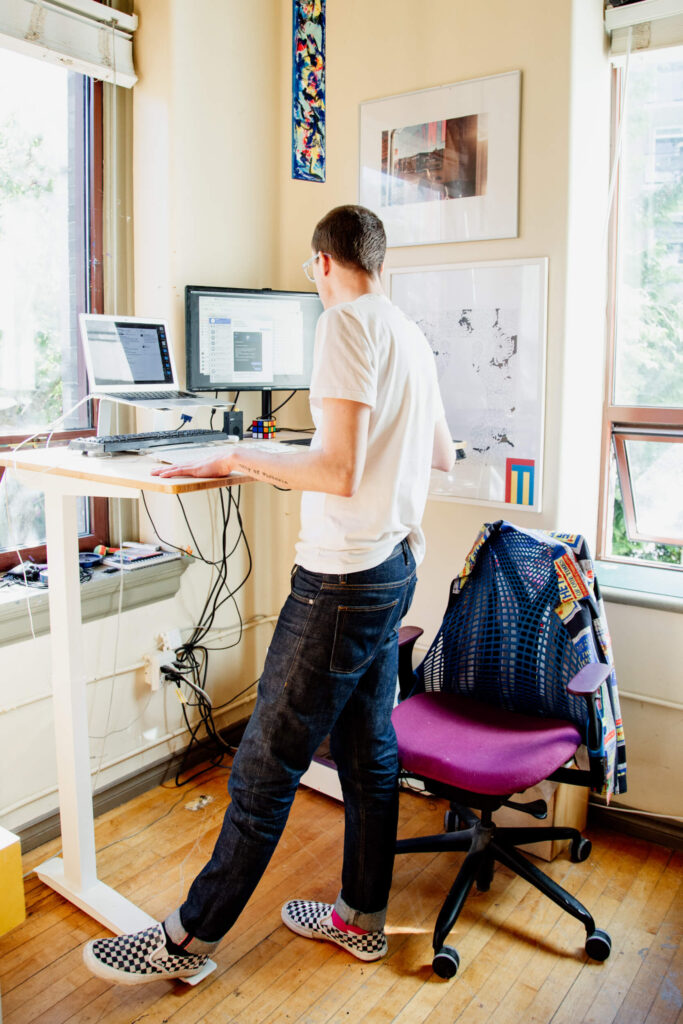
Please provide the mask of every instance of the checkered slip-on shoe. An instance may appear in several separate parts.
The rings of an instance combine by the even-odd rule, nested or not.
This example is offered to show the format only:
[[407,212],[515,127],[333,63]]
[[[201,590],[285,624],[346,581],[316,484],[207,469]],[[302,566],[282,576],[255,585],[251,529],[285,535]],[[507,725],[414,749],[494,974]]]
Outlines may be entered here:
[[208,961],[207,954],[182,956],[173,955],[167,951],[165,935],[161,923],[140,932],[111,938],[94,940],[86,944],[83,954],[84,963],[93,974],[108,981],[129,985],[151,982],[161,979],[188,978],[198,973]]
[[378,930],[358,934],[340,930],[332,924],[333,905],[307,900],[292,900],[283,905],[281,913],[283,923],[294,932],[308,938],[331,941],[357,958],[364,961],[372,961],[380,959],[387,953],[388,948],[384,930]]

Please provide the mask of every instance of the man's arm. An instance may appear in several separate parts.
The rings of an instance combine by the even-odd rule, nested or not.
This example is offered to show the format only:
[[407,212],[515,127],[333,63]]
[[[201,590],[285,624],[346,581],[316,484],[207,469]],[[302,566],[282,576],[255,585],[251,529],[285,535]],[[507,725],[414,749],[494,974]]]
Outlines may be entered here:
[[281,454],[274,454],[261,450],[252,450],[246,445],[223,450],[215,459],[152,470],[152,474],[163,477],[184,476],[207,477],[221,477],[238,473],[282,487],[297,490],[316,491],[348,497],[353,496],[359,486],[366,460],[370,407],[361,403],[340,399],[323,399],[322,434],[322,446],[320,450]]
[[455,463],[455,451],[448,426],[445,417],[442,416],[437,422],[435,426],[433,445],[432,462],[432,468],[448,472],[452,469]]

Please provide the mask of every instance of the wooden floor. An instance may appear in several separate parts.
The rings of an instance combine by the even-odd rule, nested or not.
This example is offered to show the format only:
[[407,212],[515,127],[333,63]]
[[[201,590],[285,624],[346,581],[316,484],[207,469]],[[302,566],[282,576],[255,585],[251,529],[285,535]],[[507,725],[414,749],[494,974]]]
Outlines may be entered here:
[[[500,868],[489,893],[471,896],[450,938],[462,957],[458,977],[446,983],[430,971],[432,924],[462,854],[405,855],[397,859],[388,924],[389,956],[376,964],[361,964],[333,946],[296,937],[280,923],[280,906],[286,899],[300,896],[332,900],[337,892],[343,829],[340,805],[303,787],[297,796],[285,835],[257,892],[216,955],[218,970],[195,988],[164,980],[137,987],[112,986],[91,976],[81,962],[83,944],[105,930],[30,875],[26,879],[27,921],[0,940],[0,986],[4,1024],[165,1024],[262,1024],[342,1022],[421,1024],[520,1024],[671,1024],[682,1019],[682,978],[683,857],[662,847],[604,832],[593,832],[593,856],[585,863],[573,864],[563,855],[549,866],[550,874],[578,895],[613,938],[612,956],[603,966],[588,961],[583,951],[584,928],[521,880]],[[210,853],[225,808],[226,769],[216,769],[183,789],[158,788],[96,820],[99,876],[158,918],[180,903],[187,886]],[[444,805],[420,795],[401,793],[401,835],[440,831]],[[27,872],[59,848],[56,841],[24,857]],[[190,809],[199,796],[212,798],[199,809]]]

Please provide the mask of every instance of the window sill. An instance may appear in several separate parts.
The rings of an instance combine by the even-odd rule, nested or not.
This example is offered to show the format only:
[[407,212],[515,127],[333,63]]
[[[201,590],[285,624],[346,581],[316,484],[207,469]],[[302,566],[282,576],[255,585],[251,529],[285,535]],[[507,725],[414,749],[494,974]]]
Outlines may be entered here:
[[[21,641],[49,633],[48,591],[12,586],[0,590],[0,646]],[[181,577],[190,563],[190,559],[183,558],[163,564],[140,569],[124,574],[121,610],[125,611],[173,597],[179,589]],[[93,579],[81,585],[82,622],[87,622],[117,614],[119,606],[120,574],[94,573]],[[30,603],[33,631],[27,607],[27,592]]]
[[606,602],[632,605],[666,611],[683,612],[683,572],[659,567],[601,561],[595,564],[596,572],[603,598]]

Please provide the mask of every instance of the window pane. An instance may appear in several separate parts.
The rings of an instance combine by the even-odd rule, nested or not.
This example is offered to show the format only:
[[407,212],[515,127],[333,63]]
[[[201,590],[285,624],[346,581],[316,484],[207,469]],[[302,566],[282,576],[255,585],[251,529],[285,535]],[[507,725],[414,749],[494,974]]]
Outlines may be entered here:
[[[76,315],[85,308],[85,187],[83,149],[82,77],[23,55],[3,50],[0,65],[0,434],[27,434],[44,429],[86,393],[79,353]],[[83,406],[65,427],[88,426],[88,412]]]
[[655,54],[633,54],[629,62],[619,181],[615,379],[614,404],[665,407],[683,407],[683,270],[683,51],[677,49]]
[[[45,514],[43,494],[18,484],[9,473],[4,475],[0,490],[2,497],[0,504],[0,551],[5,551],[38,546],[45,544]],[[85,499],[78,501],[78,532],[81,536],[90,532],[89,519],[89,502]]]
[[637,531],[639,536],[661,541],[666,540],[683,544],[683,443],[627,440],[625,444],[635,513]]
[[649,541],[634,541],[629,538],[627,532],[622,497],[616,467],[613,463],[611,483],[614,495],[612,509],[612,530],[611,537],[606,554],[613,557],[634,559],[664,566],[681,566],[683,562],[683,547],[676,545],[670,545]]

